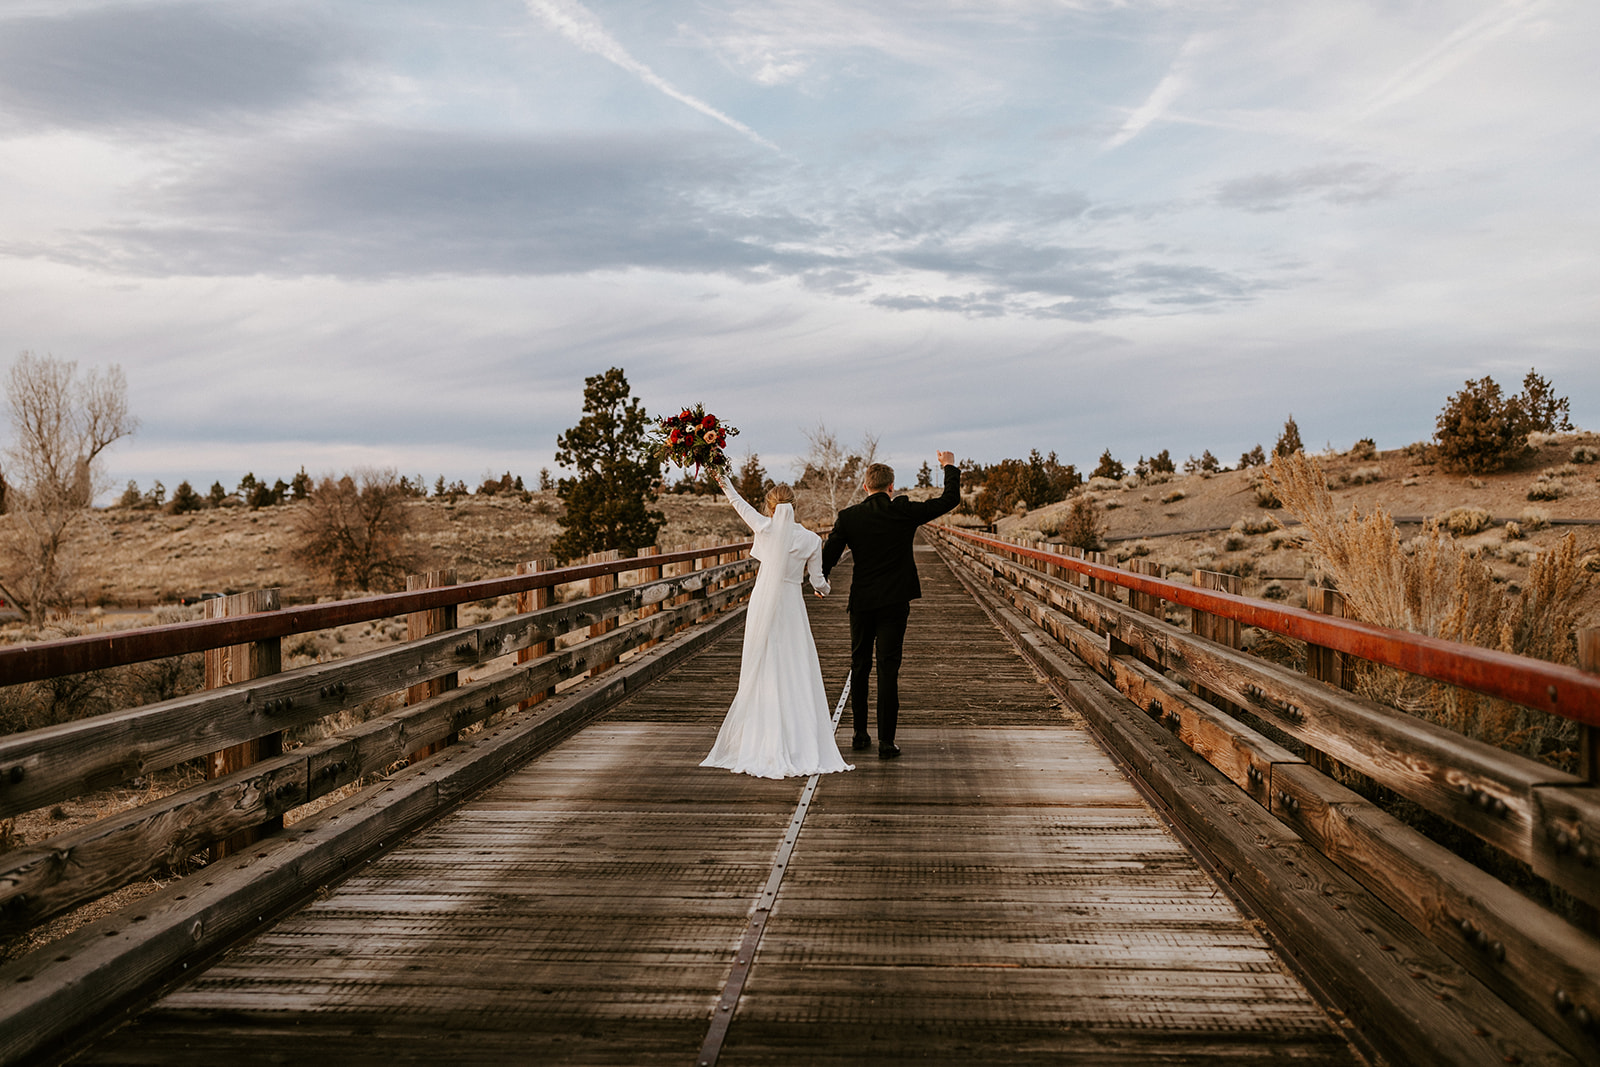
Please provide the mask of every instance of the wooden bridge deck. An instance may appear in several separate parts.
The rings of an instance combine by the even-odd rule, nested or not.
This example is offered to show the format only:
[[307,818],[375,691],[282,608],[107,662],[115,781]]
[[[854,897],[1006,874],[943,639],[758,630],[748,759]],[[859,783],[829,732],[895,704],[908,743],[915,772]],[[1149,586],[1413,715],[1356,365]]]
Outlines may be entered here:
[[[914,608],[903,679],[902,760],[858,759],[855,772],[821,777],[721,1050],[721,1064],[934,1061],[1121,1063],[1360,1062],[1336,1027],[993,625],[932,550],[919,550],[926,598]],[[76,1062],[107,1064],[319,1063],[491,1063],[694,1064],[805,782],[760,780],[697,767],[735,690],[741,641],[739,631],[259,937],[82,1054]],[[848,665],[844,596],[809,601],[830,693],[836,695]]]

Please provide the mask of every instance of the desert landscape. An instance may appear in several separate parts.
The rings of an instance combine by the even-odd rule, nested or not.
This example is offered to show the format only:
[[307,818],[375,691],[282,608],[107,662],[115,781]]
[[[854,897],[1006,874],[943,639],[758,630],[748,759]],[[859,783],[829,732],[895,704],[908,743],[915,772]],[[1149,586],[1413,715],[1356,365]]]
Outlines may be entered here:
[[[279,587],[285,603],[304,603],[342,594],[294,558],[300,503],[291,502],[269,507],[218,507],[179,515],[117,506],[97,510],[78,549],[80,588],[73,616],[38,633],[15,621],[0,628],[0,642],[46,639],[54,631],[143,625],[195,616],[180,603],[203,594]],[[1600,463],[1573,461],[1600,446],[1600,433],[1535,434],[1530,453],[1515,468],[1479,476],[1445,471],[1424,447],[1318,453],[1338,506],[1365,514],[1383,508],[1403,527],[1454,514],[1462,542],[1486,560],[1496,578],[1515,591],[1533,557],[1573,533],[1588,571],[1600,570]],[[1084,489],[1101,507],[1106,548],[1117,562],[1144,556],[1182,577],[1200,568],[1239,574],[1246,593],[1302,606],[1310,562],[1294,530],[1295,517],[1280,507],[1262,507],[1260,467],[1226,471],[1092,480]],[[454,567],[460,581],[510,574],[520,561],[549,557],[562,507],[553,490],[408,500],[415,570]],[[668,518],[660,538],[663,546],[688,544],[707,537],[741,540],[748,531],[719,494],[665,493],[655,504]],[[993,525],[1000,534],[1052,540],[1071,501],[998,517]],[[1591,584],[1582,612],[1592,625],[1600,619],[1600,592]],[[956,514],[950,521],[980,526],[977,516]],[[826,509],[810,509],[813,525]]]

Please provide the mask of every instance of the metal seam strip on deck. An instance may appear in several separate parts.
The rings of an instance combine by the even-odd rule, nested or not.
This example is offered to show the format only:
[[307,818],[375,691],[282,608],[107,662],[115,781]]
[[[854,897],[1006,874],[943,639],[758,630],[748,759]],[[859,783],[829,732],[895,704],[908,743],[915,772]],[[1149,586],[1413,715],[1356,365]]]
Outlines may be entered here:
[[[750,919],[729,976],[712,1017],[706,1038],[697,1060],[699,1067],[715,1067],[743,988],[754,963],[755,955],[812,800],[820,782],[821,773],[814,773],[808,779]],[[831,721],[836,729],[850,692],[852,676],[847,672]]]

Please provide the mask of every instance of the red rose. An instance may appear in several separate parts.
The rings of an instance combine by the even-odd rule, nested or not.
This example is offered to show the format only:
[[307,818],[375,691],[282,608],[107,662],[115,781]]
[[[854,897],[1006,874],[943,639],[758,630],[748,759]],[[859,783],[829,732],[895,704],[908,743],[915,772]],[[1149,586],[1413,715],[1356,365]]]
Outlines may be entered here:
[[679,429],[674,428],[669,435],[668,440],[669,444],[676,444],[679,439]]

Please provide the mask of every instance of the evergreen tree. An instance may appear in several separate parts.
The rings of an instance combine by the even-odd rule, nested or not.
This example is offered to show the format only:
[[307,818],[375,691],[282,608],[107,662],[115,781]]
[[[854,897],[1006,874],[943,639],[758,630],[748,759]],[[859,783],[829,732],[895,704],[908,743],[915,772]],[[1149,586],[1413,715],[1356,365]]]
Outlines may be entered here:
[[1238,465],[1241,470],[1254,466],[1263,466],[1266,462],[1266,457],[1262,446],[1258,443],[1252,450],[1242,453]]
[[1100,478],[1121,479],[1126,473],[1123,463],[1115,459],[1108,447],[1102,454],[1095,469],[1090,477]]
[[302,501],[309,497],[312,487],[312,482],[303,465],[292,478],[289,486],[289,490],[293,500]]
[[1149,468],[1151,473],[1161,473],[1174,474],[1176,470],[1174,461],[1171,457],[1169,450],[1164,449],[1149,461]]
[[750,502],[759,506],[765,493],[772,484],[760,462],[758,454],[752,452],[746,458],[740,470],[735,486],[740,495]]
[[1291,413],[1284,425],[1283,430],[1275,444],[1273,452],[1274,456],[1289,456],[1304,450],[1298,426]]
[[220,505],[227,498],[227,492],[219,481],[214,481],[213,485],[210,489],[208,495],[211,506],[215,507]]
[[196,492],[188,481],[184,480],[180,482],[174,491],[168,509],[174,514],[181,514],[201,510],[205,504],[204,499]]
[[584,417],[557,440],[556,462],[577,472],[576,478],[561,478],[556,489],[566,508],[559,522],[564,528],[551,549],[564,562],[592,552],[615,549],[632,550],[652,544],[665,519],[663,514],[646,506],[657,499],[661,473],[659,462],[646,452],[647,415],[639,399],[632,397],[623,369],[615,367],[585,380]]
[[143,495],[139,489],[136,480],[130,479],[124,491],[119,499],[119,506],[130,508],[138,508],[143,502]]
[[924,460],[916,477],[915,486],[918,488],[930,488],[933,486],[931,466]]
[[540,468],[538,487],[540,491],[548,491],[555,488],[555,484],[548,466]]
[[1203,472],[1212,473],[1216,473],[1220,471],[1220,462],[1214,454],[1207,448],[1203,453],[1199,462],[1199,469]]

